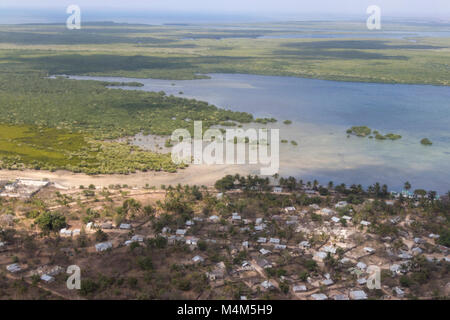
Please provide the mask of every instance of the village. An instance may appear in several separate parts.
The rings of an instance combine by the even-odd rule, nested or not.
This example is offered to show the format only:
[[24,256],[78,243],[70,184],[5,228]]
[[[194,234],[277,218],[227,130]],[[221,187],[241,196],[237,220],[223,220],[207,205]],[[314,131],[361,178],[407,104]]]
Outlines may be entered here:
[[[379,194],[350,187],[292,184],[292,178],[277,180],[277,184],[255,177],[228,177],[216,182],[216,187],[170,186],[139,188],[123,185],[113,185],[108,187],[84,186],[68,188],[46,181],[19,179],[1,184],[0,241],[0,299],[69,299],[229,299],[242,300],[269,299],[324,300],[352,300],[447,299],[450,293],[449,254],[449,200],[447,196],[425,196],[407,191],[400,193]],[[81,289],[69,289],[66,282],[69,275],[65,270],[74,265],[81,269]]]

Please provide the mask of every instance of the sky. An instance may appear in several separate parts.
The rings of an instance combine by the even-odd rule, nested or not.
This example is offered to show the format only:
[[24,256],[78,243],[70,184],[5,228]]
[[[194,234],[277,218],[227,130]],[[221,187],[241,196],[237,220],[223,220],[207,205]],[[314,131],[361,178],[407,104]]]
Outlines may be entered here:
[[450,0],[19,0],[0,0],[0,10],[11,9],[49,9],[62,10],[71,4],[79,5],[82,10],[95,11],[107,11],[116,10],[148,12],[199,13],[246,14],[270,16],[279,16],[284,15],[299,16],[311,14],[320,15],[366,15],[366,8],[370,5],[378,5],[381,9],[383,15],[393,17],[438,18],[450,21]]

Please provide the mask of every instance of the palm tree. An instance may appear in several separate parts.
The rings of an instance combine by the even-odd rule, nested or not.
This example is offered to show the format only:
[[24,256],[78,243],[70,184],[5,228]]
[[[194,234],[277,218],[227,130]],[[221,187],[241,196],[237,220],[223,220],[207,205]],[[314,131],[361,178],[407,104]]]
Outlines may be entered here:
[[411,185],[408,181],[404,183],[404,189],[408,191],[410,190],[412,186]]
[[319,183],[317,180],[314,180],[313,183],[313,187],[316,188],[317,188],[317,187]]
[[334,184],[333,181],[329,181],[328,185],[328,189],[331,189],[329,190],[333,189]]

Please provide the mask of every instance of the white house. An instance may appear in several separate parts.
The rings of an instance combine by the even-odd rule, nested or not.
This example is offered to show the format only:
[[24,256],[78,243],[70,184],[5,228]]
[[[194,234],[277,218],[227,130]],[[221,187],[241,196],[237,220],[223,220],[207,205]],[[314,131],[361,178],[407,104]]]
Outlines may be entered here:
[[99,243],[95,245],[96,251],[99,252],[105,251],[111,248],[112,248],[112,243],[110,242],[102,242],[104,243]]
[[350,298],[353,300],[365,300],[367,299],[367,295],[364,291],[360,290],[350,291]]
[[282,193],[283,191],[282,187],[276,186],[277,187],[273,187],[273,192],[276,193]]

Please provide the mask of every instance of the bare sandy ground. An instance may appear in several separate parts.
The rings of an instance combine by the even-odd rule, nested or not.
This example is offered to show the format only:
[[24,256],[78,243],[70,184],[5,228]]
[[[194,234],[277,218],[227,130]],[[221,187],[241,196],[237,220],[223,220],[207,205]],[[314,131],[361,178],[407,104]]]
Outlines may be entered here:
[[212,186],[219,179],[228,174],[255,174],[259,173],[259,168],[246,166],[228,165],[192,165],[187,168],[174,173],[160,172],[141,172],[133,174],[123,175],[118,174],[108,175],[89,175],[78,173],[74,173],[67,171],[57,171],[53,172],[36,170],[0,170],[0,180],[14,180],[17,178],[23,178],[36,179],[40,180],[45,179],[65,187],[72,188],[78,187],[81,185],[87,186],[92,183],[97,187],[107,187],[112,184],[126,184],[131,187],[143,187],[147,185],[152,186],[159,187],[163,184],[167,186],[181,184]]

